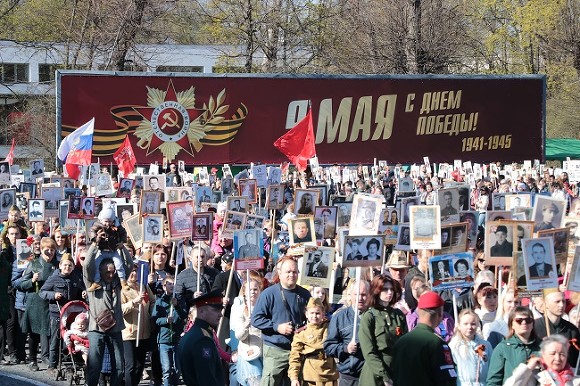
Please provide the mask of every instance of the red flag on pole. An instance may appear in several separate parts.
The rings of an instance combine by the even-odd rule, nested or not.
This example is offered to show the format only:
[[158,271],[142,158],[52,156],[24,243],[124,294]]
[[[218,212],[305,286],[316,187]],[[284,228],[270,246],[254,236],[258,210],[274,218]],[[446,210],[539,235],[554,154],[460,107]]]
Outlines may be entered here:
[[123,143],[119,148],[114,154],[113,157],[124,177],[128,176],[133,170],[135,166],[136,162],[136,158],[133,151],[128,135],[127,135]]
[[305,170],[307,165],[308,160],[316,154],[315,147],[315,140],[313,128],[312,114],[312,110],[310,109],[304,118],[291,129],[274,142],[274,146],[280,150],[297,168],[301,172]]
[[13,137],[10,150],[5,159],[5,161],[9,163],[10,166],[14,165],[13,164],[14,159],[15,141],[15,140]]

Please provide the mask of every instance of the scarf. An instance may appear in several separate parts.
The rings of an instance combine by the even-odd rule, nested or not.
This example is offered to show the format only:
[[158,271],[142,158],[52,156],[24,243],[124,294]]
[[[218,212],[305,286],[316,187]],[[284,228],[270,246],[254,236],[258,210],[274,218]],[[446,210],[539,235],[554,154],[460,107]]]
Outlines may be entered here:
[[558,372],[559,371],[549,370],[551,369],[546,370],[550,376],[555,382],[557,386],[565,386],[567,382],[573,380],[574,376],[574,374],[572,368],[567,364],[565,368],[562,370]]

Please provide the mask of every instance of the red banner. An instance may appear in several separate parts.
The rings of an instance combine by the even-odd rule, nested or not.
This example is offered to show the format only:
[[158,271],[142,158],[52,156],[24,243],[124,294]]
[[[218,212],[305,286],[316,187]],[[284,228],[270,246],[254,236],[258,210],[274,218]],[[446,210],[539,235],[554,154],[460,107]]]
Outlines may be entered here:
[[212,75],[114,74],[62,71],[58,75],[59,125],[63,138],[94,115],[95,119],[93,158],[100,157],[102,163],[109,163],[128,133],[139,164],[160,163],[165,155],[170,161],[183,160],[188,164],[244,164],[255,162],[277,164],[287,159],[273,144],[276,140],[305,116],[311,100],[317,153],[320,163],[372,163],[374,158],[392,163],[420,163],[425,155],[433,162],[446,162],[458,159],[474,162],[544,160],[545,122],[545,76],[393,76],[321,77]]

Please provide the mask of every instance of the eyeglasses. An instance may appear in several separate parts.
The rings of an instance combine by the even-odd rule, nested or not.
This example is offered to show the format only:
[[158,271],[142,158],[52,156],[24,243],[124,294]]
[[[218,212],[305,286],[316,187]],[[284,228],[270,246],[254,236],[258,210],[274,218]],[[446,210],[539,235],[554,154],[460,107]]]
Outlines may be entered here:
[[525,323],[528,324],[528,325],[533,323],[533,318],[529,317],[525,317],[527,318],[514,318],[514,320],[516,323],[521,325],[523,322],[527,322]]

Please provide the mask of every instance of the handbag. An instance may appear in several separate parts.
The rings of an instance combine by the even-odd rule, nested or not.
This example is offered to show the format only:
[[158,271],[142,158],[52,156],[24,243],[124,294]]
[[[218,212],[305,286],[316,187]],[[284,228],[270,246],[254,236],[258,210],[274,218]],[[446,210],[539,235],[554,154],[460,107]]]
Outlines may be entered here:
[[253,344],[249,344],[243,341],[239,341],[238,346],[238,355],[246,361],[251,361],[261,357],[262,354],[260,346]]
[[116,321],[113,313],[110,309],[106,309],[102,311],[96,316],[96,322],[100,329],[104,332],[106,332],[115,326],[117,322]]

